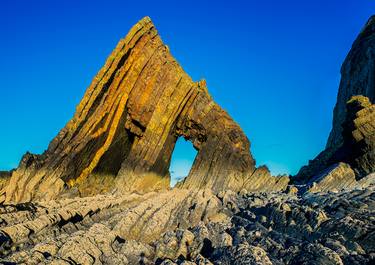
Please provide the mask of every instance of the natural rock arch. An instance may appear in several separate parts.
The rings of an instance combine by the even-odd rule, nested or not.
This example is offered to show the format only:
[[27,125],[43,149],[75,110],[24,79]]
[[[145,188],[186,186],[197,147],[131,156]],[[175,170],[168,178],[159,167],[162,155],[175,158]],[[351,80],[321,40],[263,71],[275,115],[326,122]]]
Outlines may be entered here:
[[168,48],[162,41],[150,19],[146,17],[134,26],[125,38],[120,41],[90,85],[78,106],[74,116],[52,141],[44,154],[40,155],[25,154],[18,169],[13,173],[8,185],[2,192],[2,201],[28,201],[34,199],[47,199],[54,198],[66,191],[72,192],[78,188],[81,195],[88,195],[115,190],[124,192],[133,191],[144,192],[169,188],[170,177],[168,170],[174,145],[178,137],[184,137],[192,142],[198,153],[189,176],[179,186],[183,188],[210,188],[216,191],[224,189],[284,189],[289,178],[272,178],[267,168],[263,167],[256,171],[255,162],[250,153],[250,143],[239,126],[213,101],[208,92],[205,81],[193,82],[171,55]]

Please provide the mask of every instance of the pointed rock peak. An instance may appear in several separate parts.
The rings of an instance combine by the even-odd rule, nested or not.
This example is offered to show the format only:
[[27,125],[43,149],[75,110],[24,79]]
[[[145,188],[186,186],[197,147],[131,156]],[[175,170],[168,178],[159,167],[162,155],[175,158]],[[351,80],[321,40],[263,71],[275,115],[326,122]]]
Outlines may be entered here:
[[356,42],[355,43],[359,40],[358,39],[362,39],[370,36],[375,33],[375,15],[372,15],[368,20],[367,22],[362,29],[359,35]]
[[146,16],[140,20],[132,27],[128,33],[125,38],[126,42],[127,42],[131,41],[134,37],[135,35],[139,35],[141,36],[148,32],[155,27],[150,18],[151,17]]
[[[144,17],[132,27],[127,35],[118,44],[88,88],[76,111],[75,115],[53,140],[44,155],[39,156],[27,155],[23,164],[13,173],[8,185],[0,193],[0,200],[13,201],[46,200],[57,197],[64,193],[78,192],[82,196],[86,196],[113,191],[122,192],[145,192],[169,188],[170,176],[169,169],[172,153],[178,138],[183,137],[192,142],[198,153],[188,177],[184,181],[183,188],[200,189],[210,188],[216,191],[227,189],[238,191],[244,188],[249,190],[253,189],[255,165],[250,149],[250,143],[240,127],[209,95],[205,81],[194,82],[173,57],[161,39],[149,17]],[[269,171],[261,172],[264,176],[262,185],[256,185],[259,190],[271,183]],[[278,185],[276,189],[284,189],[286,184],[282,186]]]
[[154,25],[150,17],[146,16],[144,17],[135,24],[130,31],[134,30],[132,29],[138,30],[144,28],[150,27],[154,27]]
[[147,23],[151,22],[152,24],[152,21],[150,17],[148,16],[146,16],[144,17],[137,22],[138,23]]
[[375,15],[372,15],[369,19],[366,24],[366,27],[375,25]]

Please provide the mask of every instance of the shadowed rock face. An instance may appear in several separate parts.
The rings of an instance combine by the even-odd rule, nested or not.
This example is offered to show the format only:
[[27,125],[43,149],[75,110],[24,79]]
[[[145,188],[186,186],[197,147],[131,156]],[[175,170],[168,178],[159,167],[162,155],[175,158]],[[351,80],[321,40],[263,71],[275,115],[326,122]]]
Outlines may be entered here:
[[11,174],[11,172],[5,171],[0,171],[0,189],[1,189],[7,185],[9,181]]
[[327,143],[327,148],[332,148],[336,149],[343,143],[342,130],[343,130],[342,125],[346,118],[346,102],[349,101],[352,96],[361,95],[368,97],[371,102],[375,103],[375,16],[372,16],[368,21],[363,29],[353,44],[351,49],[344,62],[341,69],[341,80],[336,103],[333,115],[333,127]]
[[360,179],[374,172],[375,172],[375,104],[371,104],[368,98],[363,96],[354,96],[347,102],[346,111],[346,118],[342,125],[343,129],[342,134],[343,142],[334,152],[333,149],[327,149],[318,155],[318,157],[311,161],[308,166],[302,167],[297,178],[297,182],[305,182],[311,180],[318,175],[322,174],[326,169],[336,163],[343,162],[349,164],[351,168],[350,171],[354,170],[353,173],[356,179]]
[[[307,180],[315,175],[319,174],[334,163],[349,160],[349,163],[355,171],[358,178],[364,177],[371,172],[372,165],[375,163],[373,156],[369,150],[375,146],[369,142],[374,140],[371,137],[367,140],[361,140],[356,145],[356,135],[351,136],[352,132],[351,128],[344,128],[356,118],[355,125],[349,125],[360,127],[368,131],[367,136],[374,131],[374,119],[373,107],[369,107],[368,110],[360,112],[354,110],[346,104],[353,96],[360,95],[367,97],[368,102],[375,103],[375,16],[372,16],[368,21],[363,29],[355,41],[341,68],[341,80],[336,103],[333,115],[333,126],[327,144],[326,149],[320,153],[317,157],[310,161],[308,166],[302,167],[297,175],[299,179],[303,179]],[[359,152],[367,152],[369,156],[355,162],[349,156],[357,157]],[[355,149],[354,147],[353,154],[348,146],[355,144]],[[366,123],[366,125],[359,125],[360,121]],[[361,118],[354,116],[360,114]],[[363,167],[368,167],[364,171]],[[363,104],[362,108],[366,108]]]
[[3,200],[20,202],[35,199],[45,199],[54,198],[66,189],[77,187],[81,195],[91,195],[116,189],[122,192],[135,191],[144,192],[169,188],[169,168],[171,157],[177,138],[182,137],[192,142],[198,153],[188,177],[180,186],[184,188],[211,188],[215,191],[229,188],[234,190],[251,189],[253,181],[247,181],[255,177],[264,178],[261,182],[279,189],[285,188],[289,178],[272,178],[267,168],[256,170],[254,161],[250,153],[250,143],[239,126],[210,98],[204,81],[193,82],[171,55],[167,47],[163,43],[150,19],[146,17],[137,23],[118,44],[90,85],[77,108],[74,116],[52,141],[44,154],[40,155],[27,154],[23,157],[19,167],[13,174],[10,180],[10,184],[3,192]]
[[338,150],[334,156],[334,159],[343,161],[349,163],[354,170],[358,178],[364,177],[371,173],[375,172],[375,104],[371,104],[368,98],[363,96],[354,96],[347,102],[347,112],[346,119],[343,124],[343,145]]

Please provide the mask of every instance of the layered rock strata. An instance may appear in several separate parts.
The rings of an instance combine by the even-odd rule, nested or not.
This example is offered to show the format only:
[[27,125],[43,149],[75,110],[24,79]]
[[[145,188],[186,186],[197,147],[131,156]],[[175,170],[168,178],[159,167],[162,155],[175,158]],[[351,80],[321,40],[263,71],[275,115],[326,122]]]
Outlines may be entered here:
[[[72,262],[80,264],[126,264],[134,258],[138,261],[130,264],[138,264],[141,258],[141,250],[148,259],[149,253],[154,253],[155,249],[151,246],[151,242],[156,242],[162,234],[170,230],[178,229],[186,229],[201,222],[207,223],[220,222],[229,219],[230,213],[223,205],[222,201],[209,190],[194,191],[174,189],[176,190],[140,195],[133,193],[119,196],[115,195],[98,195],[91,197],[68,199],[47,202],[0,205],[0,253],[1,261],[9,260],[16,263],[39,264],[50,261],[56,257],[56,262]],[[135,249],[126,249],[126,245]]]
[[[375,16],[372,16],[368,21],[353,44],[351,49],[344,62],[341,69],[341,80],[337,97],[337,101],[333,113],[333,126],[329,136],[325,150],[320,153],[317,157],[310,161],[308,165],[302,168],[298,174],[298,178],[306,181],[320,173],[336,162],[340,162],[337,156],[338,152],[342,152],[342,147],[345,143],[345,135],[352,132],[350,130],[345,132],[344,123],[353,118],[354,112],[348,113],[347,103],[353,96],[362,95],[368,98],[370,102],[375,103]],[[367,135],[374,132],[373,121],[374,123],[373,107],[366,113],[360,113],[361,118],[357,117],[357,122],[363,122],[359,119],[367,119],[367,125],[355,126],[365,128],[369,131]],[[369,173],[368,168],[363,171],[362,166],[369,167],[363,164],[361,165],[356,162],[352,165],[359,179]],[[375,160],[372,158],[371,165],[375,164]],[[360,143],[356,148],[362,148]],[[364,161],[364,163],[369,163],[369,161]]]
[[310,182],[310,186],[308,190],[310,192],[320,192],[337,191],[343,189],[349,189],[355,186],[357,182],[355,178],[355,173],[348,164],[343,163],[335,164],[327,169],[323,173],[312,178]]
[[192,142],[198,152],[189,175],[180,187],[199,189],[210,188],[216,191],[223,189],[241,190],[253,188],[252,183],[259,180],[263,184],[256,187],[260,189],[270,184],[267,189],[284,189],[288,181],[285,177],[280,180],[271,176],[266,168],[256,169],[254,160],[250,153],[250,143],[239,126],[211,99],[204,81],[193,82],[171,55],[168,48],[162,41],[150,19],[146,17],[137,23],[119,43],[90,85],[78,106],[75,115],[51,142],[46,152],[41,155],[26,154],[17,169],[12,175],[8,187],[2,191],[1,200],[19,202],[56,198],[63,192],[74,187],[78,188],[78,194],[85,196],[116,190],[120,192],[145,192],[169,188],[169,168],[171,157],[177,138],[182,137]]
[[[8,202],[0,204],[0,264],[161,264],[165,265],[186,264],[277,264],[352,265],[375,264],[375,178],[374,167],[374,106],[367,97],[356,96],[347,102],[342,127],[340,144],[321,155],[325,161],[316,164],[317,168],[304,169],[312,179],[302,185],[290,185],[284,192],[272,190],[284,190],[289,181],[287,177],[273,178],[266,167],[255,168],[249,149],[249,142],[240,129],[221,108],[212,101],[203,82],[194,83],[180,68],[161,41],[149,19],[145,18],[137,24],[119,44],[86,93],[74,117],[51,143],[47,151],[41,155],[25,154],[16,172],[0,174],[6,188],[1,196]],[[189,176],[173,190],[159,191],[167,186],[169,178],[167,167],[177,137],[184,137],[192,142],[199,152]],[[132,192],[135,188],[139,191],[160,190],[143,194]],[[31,201],[14,204],[8,201]],[[311,174],[321,169],[325,169],[319,174]],[[58,200],[44,200],[57,196]]]
[[[353,170],[356,179],[360,179],[375,171],[375,104],[371,104],[368,98],[363,96],[354,96],[347,102],[346,111],[346,118],[342,125],[343,129],[342,134],[342,143],[334,152],[331,150],[325,150],[306,167],[301,168],[296,182],[301,182],[312,181],[316,176],[321,174],[334,164],[342,162],[347,163]],[[339,181],[336,185],[340,185]]]
[[352,96],[361,95],[368,97],[371,102],[375,103],[375,16],[372,16],[368,21],[353,44],[351,49],[344,62],[341,69],[341,80],[333,115],[333,127],[327,143],[327,149],[331,148],[336,149],[343,143],[343,139],[342,135],[343,131],[342,125],[346,118],[346,103],[350,100]]
[[12,172],[6,171],[0,171],[0,190],[8,185],[9,180],[11,176]]
[[339,192],[306,193],[302,196],[278,192],[240,194],[229,191],[215,194],[208,190],[196,192],[175,189],[170,191],[140,195],[134,194],[120,195],[98,195],[94,197],[67,199],[56,201],[0,206],[0,263],[12,262],[18,264],[191,264],[313,264],[317,265],[336,264],[373,264],[375,249],[375,225],[373,219],[375,212],[375,175],[371,175],[367,185],[353,187],[355,189]]

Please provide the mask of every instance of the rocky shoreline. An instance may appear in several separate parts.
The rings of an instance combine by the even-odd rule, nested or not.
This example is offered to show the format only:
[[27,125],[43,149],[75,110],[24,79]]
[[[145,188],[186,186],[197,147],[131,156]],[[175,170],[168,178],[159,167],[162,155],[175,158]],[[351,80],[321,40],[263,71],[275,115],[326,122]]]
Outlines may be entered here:
[[299,196],[295,187],[288,188],[288,192],[249,193],[245,191],[236,193],[231,191],[215,194],[208,190],[196,192],[178,189],[160,193],[117,195],[98,195],[94,197],[66,199],[44,203],[30,203],[1,206],[1,223],[0,234],[2,263],[22,264],[189,264],[365,264],[371,264],[375,259],[375,178],[373,174],[366,183],[349,189],[331,192],[305,193]]
[[[86,264],[244,264],[335,265],[348,264],[369,265],[375,263],[375,105],[375,18],[371,17],[357,38],[342,68],[342,79],[334,112],[333,128],[326,148],[295,176],[272,176],[266,166],[257,167],[250,150],[250,143],[240,127],[209,95],[205,81],[193,82],[169,52],[168,46],[164,45],[149,17],[145,17],[134,26],[126,37],[121,40],[86,92],[74,116],[51,142],[47,150],[41,155],[25,153],[17,169],[7,172],[0,172],[0,264],[40,264],[69,265]],[[179,136],[191,141],[198,154],[188,176],[171,189],[169,169],[172,152]]]

